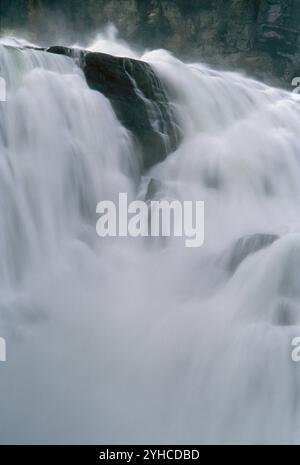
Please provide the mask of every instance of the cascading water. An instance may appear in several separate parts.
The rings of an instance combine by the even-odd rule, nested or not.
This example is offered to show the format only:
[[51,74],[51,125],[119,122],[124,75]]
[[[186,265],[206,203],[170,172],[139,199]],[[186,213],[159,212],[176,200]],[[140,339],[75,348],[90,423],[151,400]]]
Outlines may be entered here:
[[[300,109],[298,97],[266,86],[234,73],[215,72],[201,65],[186,65],[163,51],[147,52],[142,58],[151,64],[168,90],[184,134],[183,140],[176,152],[145,174],[153,180],[152,197],[205,201],[205,245],[199,249],[188,249],[172,240],[162,243],[157,239],[98,239],[95,230],[97,201],[117,198],[118,192],[129,192],[130,198],[146,196],[144,176],[140,174],[137,154],[129,133],[118,122],[109,103],[101,94],[89,89],[81,73],[70,59],[36,51],[1,46],[0,71],[5,73],[9,83],[8,99],[0,108],[0,219],[1,281],[0,304],[0,334],[7,339],[9,362],[0,366],[0,441],[4,443],[77,443],[298,443],[300,436],[300,369],[291,359],[291,339],[300,334],[298,269],[300,264],[299,206],[300,202]],[[105,41],[98,40],[92,49],[106,52]]]

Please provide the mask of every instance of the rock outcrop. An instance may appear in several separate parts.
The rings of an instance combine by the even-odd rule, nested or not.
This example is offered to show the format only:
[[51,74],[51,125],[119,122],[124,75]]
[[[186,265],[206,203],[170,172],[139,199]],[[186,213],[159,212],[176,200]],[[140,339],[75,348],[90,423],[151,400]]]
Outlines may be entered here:
[[67,55],[75,59],[84,72],[87,82],[92,89],[99,91],[109,99],[115,111],[117,116],[124,126],[130,130],[136,138],[142,152],[144,169],[146,169],[161,161],[171,152],[175,150],[180,140],[180,130],[176,122],[176,117],[168,100],[162,84],[155,74],[150,65],[141,61],[127,58],[115,57],[107,54],[87,52],[83,50],[77,50],[59,46],[49,47],[48,52]]
[[242,237],[235,242],[229,251],[225,255],[225,261],[227,270],[232,274],[247,257],[269,246],[279,239],[279,236],[272,234],[258,233]]

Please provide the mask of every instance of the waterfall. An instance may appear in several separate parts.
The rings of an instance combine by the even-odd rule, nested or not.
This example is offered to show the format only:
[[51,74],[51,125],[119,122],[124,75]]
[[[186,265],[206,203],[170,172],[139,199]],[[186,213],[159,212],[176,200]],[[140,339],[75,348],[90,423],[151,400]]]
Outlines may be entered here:
[[[290,358],[292,337],[300,336],[299,302],[300,230],[299,214],[300,198],[300,109],[298,96],[265,85],[236,73],[215,71],[201,64],[185,64],[163,50],[147,52],[140,57],[150,64],[165,86],[183,132],[183,139],[177,150],[145,173],[140,172],[138,151],[129,132],[119,122],[108,100],[98,92],[89,89],[82,73],[70,58],[36,50],[0,45],[0,71],[8,82],[7,102],[0,103],[0,333],[7,341],[7,363],[0,365],[0,443],[156,443],[160,444],[237,443],[298,443],[300,427],[300,369]],[[128,192],[130,199],[156,199],[203,200],[205,204],[205,245],[198,249],[186,249],[173,240],[162,241],[158,238],[98,238],[95,231],[97,202],[103,199],[116,200],[119,192]],[[115,44],[98,37],[90,49],[104,52],[114,50]],[[120,43],[123,54],[127,45]]]

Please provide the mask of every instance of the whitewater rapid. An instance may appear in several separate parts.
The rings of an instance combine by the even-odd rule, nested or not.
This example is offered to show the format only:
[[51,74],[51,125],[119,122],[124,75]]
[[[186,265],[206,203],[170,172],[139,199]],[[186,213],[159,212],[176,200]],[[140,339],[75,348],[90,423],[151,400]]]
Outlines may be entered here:
[[[124,443],[190,444],[213,443],[300,443],[300,365],[291,361],[291,340],[300,334],[299,302],[300,226],[299,217],[300,195],[300,109],[298,96],[260,83],[236,73],[214,71],[202,64],[184,64],[164,50],[150,51],[140,55],[118,40],[110,30],[111,35],[98,37],[89,49],[141,58],[151,65],[164,84],[176,111],[184,136],[179,148],[147,173],[141,173],[138,154],[130,134],[118,121],[108,100],[99,93],[89,89],[81,72],[71,59],[36,50],[12,48],[10,42],[0,46],[0,69],[8,83],[7,103],[0,104],[0,335],[7,340],[7,362],[0,364],[0,443],[80,443],[117,444]],[[198,249],[184,248],[174,240],[162,241],[156,238],[130,239],[99,239],[96,234],[96,205],[101,199],[116,200],[119,192],[128,192],[130,199],[143,198],[145,181],[152,178],[160,183],[155,199],[203,200],[205,204],[205,245]]]

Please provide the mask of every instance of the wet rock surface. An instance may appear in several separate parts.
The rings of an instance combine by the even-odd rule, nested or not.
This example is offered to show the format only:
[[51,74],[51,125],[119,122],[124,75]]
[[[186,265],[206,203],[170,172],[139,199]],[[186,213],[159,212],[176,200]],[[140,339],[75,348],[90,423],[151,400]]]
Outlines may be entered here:
[[241,263],[249,256],[269,246],[279,238],[279,236],[272,234],[256,233],[258,234],[254,234],[242,237],[236,241],[236,242],[232,247],[229,253],[226,257],[226,268],[231,274],[234,273]]
[[138,60],[117,57],[101,53],[96,53],[56,46],[48,48],[48,52],[67,55],[75,59],[83,71],[90,87],[100,92],[109,99],[119,119],[125,127],[131,131],[136,138],[142,152],[144,168],[146,169],[161,161],[171,152],[175,150],[180,140],[180,130],[176,122],[176,118],[171,105],[168,101],[167,96],[162,84],[148,64]]

